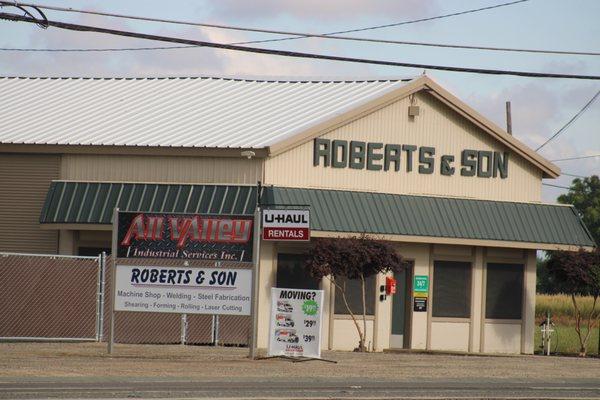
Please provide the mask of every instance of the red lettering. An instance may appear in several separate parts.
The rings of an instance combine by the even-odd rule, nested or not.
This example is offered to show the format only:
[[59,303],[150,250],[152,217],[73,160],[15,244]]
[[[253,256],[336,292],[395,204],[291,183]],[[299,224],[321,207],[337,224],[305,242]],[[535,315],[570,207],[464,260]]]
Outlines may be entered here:
[[146,240],[147,236],[147,231],[146,226],[144,222],[144,214],[139,214],[135,216],[130,225],[126,235],[121,244],[121,245],[128,246],[131,244],[132,237],[136,240]]

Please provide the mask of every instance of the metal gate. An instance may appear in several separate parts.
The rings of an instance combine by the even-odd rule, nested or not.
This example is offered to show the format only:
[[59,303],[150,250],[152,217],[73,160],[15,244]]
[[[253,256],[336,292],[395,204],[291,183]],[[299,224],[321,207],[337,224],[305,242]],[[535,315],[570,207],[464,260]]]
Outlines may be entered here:
[[76,257],[72,256],[0,253],[0,339],[11,340],[99,340],[102,326],[102,278],[101,257]]

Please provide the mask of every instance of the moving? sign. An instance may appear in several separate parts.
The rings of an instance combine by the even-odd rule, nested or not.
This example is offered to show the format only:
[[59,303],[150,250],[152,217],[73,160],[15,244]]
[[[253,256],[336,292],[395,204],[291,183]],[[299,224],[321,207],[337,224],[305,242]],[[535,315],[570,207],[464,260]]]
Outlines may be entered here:
[[263,210],[262,223],[263,240],[270,241],[310,241],[310,217],[309,210],[268,210]]
[[323,297],[323,290],[292,289],[282,288],[271,288],[271,310],[268,355],[274,356],[321,358],[321,336]]

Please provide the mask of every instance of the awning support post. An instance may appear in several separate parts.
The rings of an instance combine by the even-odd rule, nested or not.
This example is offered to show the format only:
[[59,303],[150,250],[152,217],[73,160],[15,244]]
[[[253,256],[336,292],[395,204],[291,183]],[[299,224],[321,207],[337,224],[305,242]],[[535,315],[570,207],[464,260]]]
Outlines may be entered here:
[[257,187],[257,191],[256,206],[254,214],[253,250],[253,263],[252,286],[252,328],[250,346],[250,352],[249,357],[253,360],[257,358],[257,347],[258,325],[258,304],[259,282],[260,247],[261,211],[260,207],[261,193],[261,182],[258,180]]

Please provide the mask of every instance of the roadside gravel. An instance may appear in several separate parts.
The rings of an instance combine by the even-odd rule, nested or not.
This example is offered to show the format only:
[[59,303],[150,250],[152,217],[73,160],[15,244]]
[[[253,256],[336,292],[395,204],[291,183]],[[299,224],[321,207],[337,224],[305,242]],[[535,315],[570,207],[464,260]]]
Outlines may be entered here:
[[247,348],[164,345],[116,345],[114,356],[108,356],[105,344],[93,343],[0,343],[0,378],[117,378],[127,377],[200,379],[223,378],[241,379],[250,378],[324,379],[331,378],[368,378],[375,381],[382,380],[409,381],[435,379],[487,379],[548,380],[567,381],[574,378],[583,379],[597,379],[600,385],[600,359],[581,359],[573,357],[513,356],[506,357],[408,353],[379,353],[323,352],[323,358],[337,361],[337,364],[315,361],[295,363],[281,359],[249,360]]

